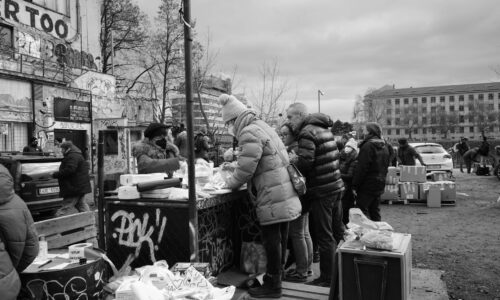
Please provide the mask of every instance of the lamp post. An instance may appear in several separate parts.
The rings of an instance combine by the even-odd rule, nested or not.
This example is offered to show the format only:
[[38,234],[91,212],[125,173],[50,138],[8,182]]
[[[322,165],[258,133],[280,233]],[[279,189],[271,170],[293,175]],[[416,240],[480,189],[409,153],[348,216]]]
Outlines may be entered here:
[[324,95],[324,93],[320,90],[318,90],[318,112],[320,112],[320,96]]

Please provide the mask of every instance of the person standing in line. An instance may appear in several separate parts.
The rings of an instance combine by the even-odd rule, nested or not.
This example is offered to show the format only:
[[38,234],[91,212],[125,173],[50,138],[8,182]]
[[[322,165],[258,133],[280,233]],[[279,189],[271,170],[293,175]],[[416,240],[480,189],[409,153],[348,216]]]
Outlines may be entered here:
[[349,222],[349,209],[354,207],[355,200],[352,189],[352,180],[356,169],[358,152],[357,143],[355,140],[347,140],[339,156],[341,177],[345,185],[345,191],[342,198],[343,218],[343,222],[346,226]]
[[175,138],[174,143],[178,148],[181,156],[185,158],[189,157],[188,156],[187,134],[187,132],[185,129],[184,124],[181,124]]
[[210,144],[210,138],[207,136],[206,129],[202,128],[196,135],[194,138],[194,148],[195,158],[198,159],[203,159],[207,162],[211,161],[210,160],[209,156]]
[[89,164],[84,158],[80,150],[70,141],[66,141],[61,144],[60,147],[63,157],[58,172],[53,173],[52,177],[59,180],[60,196],[63,197],[63,202],[62,207],[57,210],[56,216],[61,216],[75,213],[74,210],[81,212],[89,211],[90,209],[84,198],[85,194],[92,192],[90,183],[89,168]]
[[294,132],[297,132],[298,153],[290,159],[306,178],[307,192],[303,197],[305,202],[309,202],[320,253],[320,276],[308,284],[326,287],[330,287],[333,268],[333,258],[334,252],[337,247],[336,239],[339,240],[343,238],[342,213],[341,200],[344,187],[339,168],[339,154],[334,137],[329,128],[333,125],[332,119],[326,115],[319,113],[309,114],[306,105],[302,103],[293,103],[287,110],[287,119],[292,125]]
[[459,143],[456,144],[454,148],[458,155],[457,156],[459,167],[461,172],[463,173],[463,169],[464,159],[463,157],[465,154],[470,148],[467,142],[467,138],[463,137],[461,137]]
[[399,146],[398,151],[398,161],[400,165],[413,166],[417,165],[416,164],[415,159],[418,159],[421,165],[425,167],[425,164],[421,156],[413,147],[408,144],[407,139],[403,137],[403,138],[398,139]]
[[[305,282],[309,276],[313,275],[312,267],[313,261],[313,247],[311,237],[309,231],[309,213],[310,207],[309,203],[301,199],[302,212],[300,217],[290,222],[289,229],[289,234],[292,245],[293,253],[295,260],[296,268],[288,271],[285,275],[285,280],[293,282]],[[289,123],[285,123],[280,129],[280,133],[284,144],[287,148],[288,155],[295,155],[298,151],[298,144],[292,127]]]
[[298,218],[301,213],[301,205],[297,194],[291,181],[287,168],[289,161],[286,149],[275,130],[258,118],[256,112],[249,109],[235,97],[223,93],[219,98],[222,108],[222,118],[228,129],[229,134],[237,138],[240,152],[237,158],[237,164],[231,177],[226,179],[226,186],[231,189],[236,189],[246,183],[250,198],[256,208],[257,219],[261,226],[261,235],[267,258],[266,272],[263,285],[248,290],[251,297],[258,298],[280,298],[282,294],[282,279],[288,234],[289,222]]
[[1,299],[8,300],[16,300],[20,290],[21,284],[19,273],[26,269],[35,259],[39,250],[38,239],[31,214],[25,203],[14,191],[14,181],[9,171],[0,163],[0,289]]
[[359,145],[358,163],[352,181],[353,196],[357,198],[356,203],[363,213],[369,218],[374,221],[381,221],[380,208],[380,197],[383,193],[385,186],[386,177],[390,161],[390,153],[388,147],[392,147],[381,138],[382,129],[378,123],[367,123],[365,129],[365,139]]
[[30,141],[29,145],[25,146],[23,149],[23,154],[42,154],[43,152],[43,151],[40,146],[39,148],[38,141],[38,140],[36,137],[32,137],[30,140]]

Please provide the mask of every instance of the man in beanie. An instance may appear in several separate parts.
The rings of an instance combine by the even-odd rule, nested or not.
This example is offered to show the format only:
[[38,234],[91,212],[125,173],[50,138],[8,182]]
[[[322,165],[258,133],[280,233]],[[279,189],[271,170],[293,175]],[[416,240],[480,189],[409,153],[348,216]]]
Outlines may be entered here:
[[142,174],[147,173],[159,173],[163,172],[171,174],[174,171],[180,168],[179,159],[179,150],[174,144],[167,142],[167,126],[159,123],[151,123],[144,132],[144,139],[138,144],[134,145],[132,152],[137,161],[138,173]]
[[358,164],[352,180],[352,184],[353,194],[357,199],[356,203],[363,213],[369,218],[374,221],[381,221],[380,208],[380,197],[384,191],[386,178],[387,173],[390,161],[390,146],[381,137],[381,127],[376,123],[367,123],[365,129],[365,139],[359,145]]
[[287,151],[281,140],[274,129],[258,118],[255,111],[249,109],[233,96],[223,94],[218,98],[222,106],[222,117],[230,134],[236,137],[238,141],[239,153],[236,166],[231,177],[226,179],[227,188],[235,189],[246,183],[249,196],[256,208],[257,219],[261,226],[261,235],[267,258],[266,272],[263,285],[249,290],[249,294],[255,298],[280,298],[282,294],[282,274],[284,266],[289,222],[298,218],[301,213],[301,204],[292,184],[287,168],[289,161]]
[[38,140],[36,137],[32,137],[30,140],[30,144],[24,147],[23,150],[23,154],[27,153],[32,154],[42,154],[43,150],[38,145]]
[[319,113],[309,114],[306,106],[302,103],[293,103],[287,110],[287,117],[297,135],[298,148],[297,155],[292,157],[292,161],[306,178],[307,191],[303,201],[309,204],[313,228],[319,248],[320,256],[320,276],[310,284],[319,286],[330,287],[333,263],[332,259],[338,242],[343,238],[342,211],[341,200],[344,187],[339,168],[339,152],[333,134],[329,129],[333,124],[332,120],[326,115]]
[[402,137],[402,138],[398,139],[399,146],[398,151],[397,158],[400,165],[415,166],[416,164],[415,159],[418,159],[421,165],[425,167],[425,164],[421,156],[413,147],[409,145],[406,138]]

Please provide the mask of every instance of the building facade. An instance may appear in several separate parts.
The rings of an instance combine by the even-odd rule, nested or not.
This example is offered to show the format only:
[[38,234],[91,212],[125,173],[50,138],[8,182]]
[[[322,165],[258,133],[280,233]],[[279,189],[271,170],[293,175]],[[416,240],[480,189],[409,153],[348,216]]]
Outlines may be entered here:
[[391,140],[395,140],[400,137],[405,137],[420,141],[427,141],[447,139],[455,140],[461,137],[465,137],[472,140],[480,140],[483,133],[486,137],[500,139],[500,82],[486,83],[442,86],[396,89],[392,87],[385,87],[367,94],[364,99],[364,107],[367,120],[382,123],[384,130],[384,135]]

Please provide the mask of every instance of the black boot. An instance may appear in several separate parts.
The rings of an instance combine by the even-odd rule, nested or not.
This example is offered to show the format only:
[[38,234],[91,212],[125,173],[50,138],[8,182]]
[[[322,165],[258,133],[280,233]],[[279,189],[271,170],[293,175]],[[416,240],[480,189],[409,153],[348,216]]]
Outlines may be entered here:
[[258,298],[281,298],[282,294],[281,274],[272,275],[270,274],[264,274],[264,282],[262,286],[257,287],[249,289],[249,293],[251,297]]

